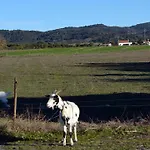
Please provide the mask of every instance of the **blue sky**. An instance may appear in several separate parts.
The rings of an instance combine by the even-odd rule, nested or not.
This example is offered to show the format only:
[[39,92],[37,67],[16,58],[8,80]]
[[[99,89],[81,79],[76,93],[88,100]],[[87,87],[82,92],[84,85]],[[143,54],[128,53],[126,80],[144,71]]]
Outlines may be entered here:
[[150,0],[92,0],[37,0],[2,0],[0,7],[0,29],[17,30],[15,29],[28,30],[33,30],[46,31],[71,26],[76,27],[88,25],[99,24],[104,24],[110,26],[128,26],[135,25],[141,23],[150,22]]

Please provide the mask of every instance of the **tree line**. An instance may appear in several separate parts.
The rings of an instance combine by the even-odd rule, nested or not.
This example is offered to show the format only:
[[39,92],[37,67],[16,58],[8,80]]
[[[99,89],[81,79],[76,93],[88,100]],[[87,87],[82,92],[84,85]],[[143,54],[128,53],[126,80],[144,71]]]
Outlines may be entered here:
[[[57,43],[53,43],[39,42],[35,43],[23,44],[17,44],[13,43],[9,44],[10,43],[6,44],[8,43],[4,40],[2,40],[4,41],[0,40],[0,50],[16,50],[31,49],[37,49],[52,48],[61,48],[66,47],[64,48],[71,47],[85,47],[100,46],[109,46],[106,44],[98,43],[94,44],[96,43],[79,43],[73,44]],[[142,45],[143,43],[140,39],[139,41],[135,43],[133,41],[133,45]]]
[[[63,47],[61,48],[66,47],[66,48],[69,47],[85,47],[94,46],[94,43],[82,43],[78,44],[80,43],[75,44],[71,44],[59,43],[53,43],[39,42],[35,43],[21,44],[10,43],[10,44],[8,43],[7,45],[6,40],[5,43],[3,44],[1,44],[2,43],[5,41],[2,41],[0,40],[0,46],[0,50],[6,50],[4,49],[11,50],[17,50],[21,49],[19,50],[23,49],[21,50],[26,49],[37,49],[52,48],[58,48]],[[96,46],[98,46],[97,44]]]

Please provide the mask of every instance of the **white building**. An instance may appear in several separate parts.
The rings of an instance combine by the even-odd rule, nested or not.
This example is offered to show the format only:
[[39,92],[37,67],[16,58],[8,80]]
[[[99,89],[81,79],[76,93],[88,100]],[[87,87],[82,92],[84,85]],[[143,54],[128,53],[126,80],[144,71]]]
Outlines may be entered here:
[[129,45],[129,46],[132,45],[132,42],[129,42],[129,40],[118,40],[118,46]]
[[112,46],[112,44],[110,43],[108,43],[108,46]]
[[150,46],[150,42],[149,39],[145,41],[142,42],[145,44]]

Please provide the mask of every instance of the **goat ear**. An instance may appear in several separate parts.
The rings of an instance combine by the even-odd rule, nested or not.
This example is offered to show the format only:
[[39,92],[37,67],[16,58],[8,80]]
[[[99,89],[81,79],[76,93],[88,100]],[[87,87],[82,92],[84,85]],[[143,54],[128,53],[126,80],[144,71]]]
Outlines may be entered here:
[[45,95],[45,97],[50,97],[50,95]]

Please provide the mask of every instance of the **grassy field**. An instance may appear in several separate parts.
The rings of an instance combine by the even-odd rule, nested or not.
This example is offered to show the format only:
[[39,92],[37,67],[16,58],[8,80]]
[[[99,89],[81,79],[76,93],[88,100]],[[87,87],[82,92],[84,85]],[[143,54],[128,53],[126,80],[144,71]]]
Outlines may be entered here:
[[[1,56],[0,61],[0,76],[1,90],[8,90],[13,91],[13,78],[17,76],[18,82],[18,95],[28,97],[28,96],[35,97],[42,96],[50,92],[55,89],[62,89],[62,95],[79,95],[112,93],[117,92],[144,92],[149,93],[149,65],[148,63],[150,59],[150,47],[143,46],[141,47],[111,47],[113,48],[108,47],[100,48],[102,47],[86,48],[73,48],[55,49],[35,50],[31,51],[31,50],[8,51],[0,53]],[[3,56],[5,52],[6,56]],[[21,55],[25,55],[21,57]]]
[[121,47],[120,45],[120,47],[116,46],[110,47],[79,47],[63,48],[53,48],[41,49],[37,49],[21,50],[5,50],[1,51],[0,56],[24,56],[37,55],[41,55],[58,54],[79,54],[96,53],[110,52],[119,51],[127,51],[142,50],[140,49],[144,50],[148,50],[149,48],[150,47],[145,45],[143,46],[125,46]]
[[[42,101],[44,95],[49,93],[55,89],[59,89],[63,91],[59,95],[70,98],[76,98],[76,101],[84,106],[88,105],[89,109],[81,107],[82,112],[93,115],[96,113],[101,115],[112,113],[109,107],[96,107],[102,104],[107,106],[111,105],[117,112],[120,108],[114,107],[117,105],[132,105],[139,104],[139,108],[141,109],[143,104],[148,106],[144,108],[148,114],[149,106],[148,100],[150,97],[150,46],[136,46],[126,47],[99,47],[77,48],[61,48],[37,50],[25,50],[3,51],[0,52],[0,82],[1,86],[0,90],[11,91],[10,101],[12,101],[11,97],[13,97],[13,81],[14,77],[17,77],[18,83],[18,96],[21,100],[22,97],[28,98],[38,104],[38,98]],[[59,149],[107,149],[105,150],[114,149],[121,150],[136,149],[141,150],[142,148],[145,150],[150,148],[150,144],[149,140],[150,134],[150,129],[149,122],[144,122],[135,125],[133,122],[126,123],[116,122],[109,122],[98,124],[85,124],[81,122],[79,134],[79,143],[73,148],[69,147],[65,148],[57,144],[61,137],[60,130],[57,132],[53,132],[48,126],[52,127],[53,125],[49,122],[35,120],[35,122],[33,126],[31,123],[34,119],[30,120],[28,124],[24,124],[29,120],[21,120],[16,129],[14,129],[10,119],[3,121],[5,120],[0,119],[1,132],[1,136],[7,135],[5,138],[21,138],[19,141],[7,143],[1,148],[8,149]],[[106,101],[108,103],[100,102],[101,99]],[[46,101],[44,98],[43,102],[45,106]],[[95,105],[92,110],[89,106],[92,106]],[[29,128],[24,129],[23,131],[24,125]],[[121,102],[117,99],[123,99]],[[113,102],[109,100],[113,98]],[[132,99],[127,99],[132,96]],[[35,130],[38,129],[39,133]],[[35,126],[36,123],[39,126]]]
[[118,121],[110,121],[106,123],[102,123],[98,124],[81,122],[78,127],[78,141],[72,148],[69,144],[69,136],[67,139],[67,146],[63,147],[60,141],[62,138],[62,133],[58,124],[57,123],[49,122],[35,118],[31,120],[21,118],[17,118],[16,123],[14,128],[13,123],[10,119],[4,119],[0,118],[1,123],[0,128],[1,142],[0,149],[9,150],[17,149],[18,150],[42,150],[46,149],[49,150],[53,149],[60,150],[66,149],[79,150],[98,150],[96,149],[105,150],[146,150],[150,148],[150,139],[149,141],[150,133],[150,126],[148,120],[143,120],[143,122],[137,123],[130,122],[126,122],[122,123]]

